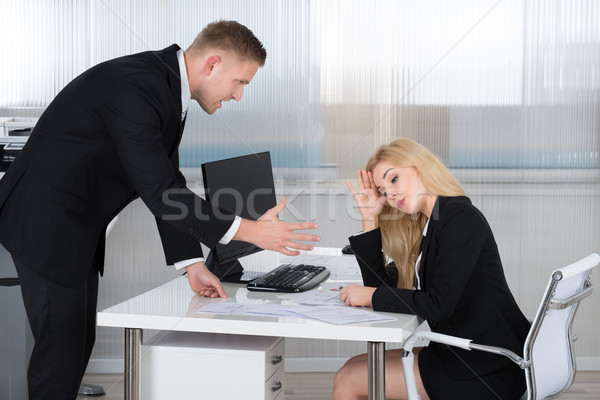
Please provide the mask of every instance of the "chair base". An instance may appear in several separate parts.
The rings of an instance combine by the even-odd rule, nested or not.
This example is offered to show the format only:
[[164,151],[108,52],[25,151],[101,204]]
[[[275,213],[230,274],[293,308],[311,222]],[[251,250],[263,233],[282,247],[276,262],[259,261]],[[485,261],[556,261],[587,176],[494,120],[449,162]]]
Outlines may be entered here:
[[101,386],[89,384],[82,383],[79,388],[78,395],[82,395],[94,397],[98,397],[105,396],[106,394]]

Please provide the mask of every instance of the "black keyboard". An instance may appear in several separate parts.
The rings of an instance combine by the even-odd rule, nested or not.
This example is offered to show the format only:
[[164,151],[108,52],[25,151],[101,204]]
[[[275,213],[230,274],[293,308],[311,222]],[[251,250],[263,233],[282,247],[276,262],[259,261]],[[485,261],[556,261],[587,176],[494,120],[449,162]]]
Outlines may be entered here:
[[321,266],[284,264],[256,279],[247,285],[248,290],[261,291],[288,292],[300,292],[311,289],[327,278],[331,272],[325,267]]

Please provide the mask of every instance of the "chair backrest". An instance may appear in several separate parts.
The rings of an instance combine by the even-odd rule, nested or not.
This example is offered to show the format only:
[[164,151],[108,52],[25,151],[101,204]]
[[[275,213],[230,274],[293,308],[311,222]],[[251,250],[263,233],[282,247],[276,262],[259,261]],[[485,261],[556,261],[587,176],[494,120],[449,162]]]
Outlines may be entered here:
[[533,322],[524,347],[524,359],[531,362],[531,367],[526,370],[528,393],[528,399],[543,399],[557,396],[569,388],[574,378],[576,368],[571,329],[574,316],[580,301],[591,294],[593,287],[590,281],[591,269],[600,263],[600,256],[594,253],[583,259],[553,272],[541,303]]

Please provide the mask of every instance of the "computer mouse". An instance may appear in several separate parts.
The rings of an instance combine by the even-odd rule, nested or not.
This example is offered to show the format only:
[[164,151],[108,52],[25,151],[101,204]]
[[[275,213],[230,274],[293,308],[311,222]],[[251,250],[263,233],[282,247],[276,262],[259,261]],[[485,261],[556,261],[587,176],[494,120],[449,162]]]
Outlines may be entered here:
[[351,245],[346,245],[342,250],[342,254],[354,254],[353,249],[352,251]]

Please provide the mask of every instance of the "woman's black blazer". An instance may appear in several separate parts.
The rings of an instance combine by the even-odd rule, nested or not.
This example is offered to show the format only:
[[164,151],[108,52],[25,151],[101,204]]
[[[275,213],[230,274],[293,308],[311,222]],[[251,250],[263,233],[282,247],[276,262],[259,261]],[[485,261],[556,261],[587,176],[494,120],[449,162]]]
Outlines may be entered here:
[[[365,285],[377,287],[372,298],[374,310],[415,314],[427,321],[434,332],[470,339],[475,343],[505,347],[520,355],[530,324],[520,310],[509,289],[503,271],[497,246],[490,227],[481,212],[473,206],[467,197],[438,197],[425,236],[421,244],[422,255],[419,272],[421,290],[397,289],[397,273],[384,267],[384,258],[381,249],[381,235],[379,229],[351,237],[350,241],[359,263]],[[437,352],[448,375],[455,379],[468,379],[500,368],[511,362],[504,357],[476,351],[469,351],[431,343],[430,347]]]

